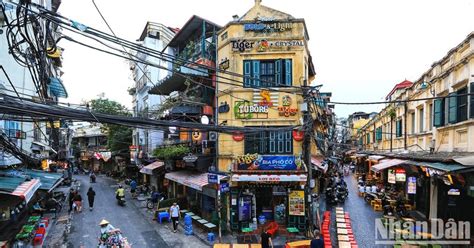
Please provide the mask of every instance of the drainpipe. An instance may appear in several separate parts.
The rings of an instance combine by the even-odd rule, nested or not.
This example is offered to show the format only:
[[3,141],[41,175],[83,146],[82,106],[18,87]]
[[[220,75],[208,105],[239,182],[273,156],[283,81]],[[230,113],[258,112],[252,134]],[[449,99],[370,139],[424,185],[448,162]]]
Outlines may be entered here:
[[390,115],[390,126],[389,124],[390,130],[390,152],[392,152],[393,146],[393,115]]
[[408,109],[407,104],[405,101],[404,108],[404,150],[407,150],[407,121],[407,111]]

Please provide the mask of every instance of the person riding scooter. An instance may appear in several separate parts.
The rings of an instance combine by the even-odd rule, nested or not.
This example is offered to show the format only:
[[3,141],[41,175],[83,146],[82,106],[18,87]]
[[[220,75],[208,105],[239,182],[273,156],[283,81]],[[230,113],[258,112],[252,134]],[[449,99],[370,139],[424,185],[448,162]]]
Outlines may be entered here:
[[119,185],[119,187],[116,191],[116,197],[119,205],[124,206],[125,204],[125,192],[122,186],[123,185]]

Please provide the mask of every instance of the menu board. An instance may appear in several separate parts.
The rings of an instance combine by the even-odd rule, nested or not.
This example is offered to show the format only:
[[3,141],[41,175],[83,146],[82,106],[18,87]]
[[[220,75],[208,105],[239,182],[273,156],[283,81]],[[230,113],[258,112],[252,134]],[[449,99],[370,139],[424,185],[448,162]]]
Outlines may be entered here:
[[298,216],[304,216],[305,214],[305,204],[304,199],[305,201],[304,195],[304,191],[300,190],[296,191],[291,191],[291,192],[288,197],[289,197],[289,215]]
[[396,181],[399,182],[405,182],[406,180],[406,173],[404,169],[396,169],[395,172]]
[[410,194],[416,194],[416,188],[417,186],[416,181],[416,177],[408,177],[407,186],[407,193]]
[[389,169],[388,172],[388,183],[394,184],[396,183],[395,170],[391,169]]

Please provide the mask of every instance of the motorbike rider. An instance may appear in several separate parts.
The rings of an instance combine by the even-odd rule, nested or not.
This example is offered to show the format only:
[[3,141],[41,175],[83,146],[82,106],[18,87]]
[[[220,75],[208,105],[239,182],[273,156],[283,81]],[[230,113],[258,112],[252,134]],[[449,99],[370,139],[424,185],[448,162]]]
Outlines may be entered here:
[[104,234],[112,232],[118,229],[114,229],[116,228],[114,227],[106,220],[104,219],[99,223],[101,234]]
[[119,187],[116,191],[116,196],[117,200],[119,200],[125,197],[125,192],[123,187],[121,186],[123,185],[119,185]]
[[91,172],[90,175],[90,182],[94,183],[96,179],[96,175],[95,174],[92,170]]

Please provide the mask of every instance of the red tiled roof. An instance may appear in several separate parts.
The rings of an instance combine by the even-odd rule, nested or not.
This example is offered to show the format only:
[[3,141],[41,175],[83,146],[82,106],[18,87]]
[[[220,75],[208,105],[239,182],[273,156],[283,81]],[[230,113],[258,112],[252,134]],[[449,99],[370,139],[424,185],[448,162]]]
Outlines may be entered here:
[[404,81],[395,85],[394,87],[386,97],[387,100],[396,90],[401,89],[407,88],[412,86],[413,84],[413,82],[406,80],[404,80]]

